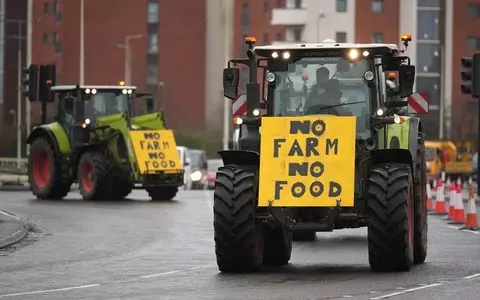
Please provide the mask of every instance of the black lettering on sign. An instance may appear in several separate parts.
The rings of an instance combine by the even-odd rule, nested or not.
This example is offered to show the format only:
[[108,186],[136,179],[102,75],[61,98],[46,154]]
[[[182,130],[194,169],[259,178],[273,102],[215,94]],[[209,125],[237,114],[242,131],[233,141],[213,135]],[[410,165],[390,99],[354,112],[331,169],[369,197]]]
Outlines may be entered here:
[[163,149],[169,149],[170,147],[169,142],[167,141],[163,141]]
[[157,132],[145,132],[144,135],[144,139],[149,140],[147,139],[160,140],[160,134]]
[[326,141],[326,149],[325,151],[326,155],[330,155],[330,151],[331,151],[333,147],[333,154],[336,155],[338,154],[338,143],[339,143],[337,138],[333,139],[334,140],[327,138]]
[[274,152],[273,156],[276,158],[280,157],[279,156],[279,150],[281,146],[281,143],[285,143],[286,141],[286,139],[284,138],[278,138],[280,139],[275,139],[273,140],[274,146]]
[[297,176],[297,174],[301,176],[309,176],[309,175],[316,178],[320,177],[324,172],[324,164],[318,161],[313,163],[312,163],[309,169],[309,164],[308,162],[300,163],[289,163],[289,171],[288,176]]
[[336,182],[330,182],[329,189],[329,197],[336,197],[340,196],[341,192],[342,192],[342,188],[340,184]]
[[290,134],[298,134],[299,132],[303,134],[308,134],[312,133],[318,137],[322,135],[326,130],[326,123],[322,120],[317,120],[312,122],[308,120],[306,121],[298,121],[292,120],[294,121],[290,121]]
[[275,191],[274,200],[279,200],[280,198],[280,191],[283,189],[282,186],[287,184],[289,182],[285,181],[275,181]]
[[286,155],[290,157],[294,156],[298,156],[303,157],[304,155],[299,143],[297,139],[295,139],[292,146],[291,147],[289,153]]

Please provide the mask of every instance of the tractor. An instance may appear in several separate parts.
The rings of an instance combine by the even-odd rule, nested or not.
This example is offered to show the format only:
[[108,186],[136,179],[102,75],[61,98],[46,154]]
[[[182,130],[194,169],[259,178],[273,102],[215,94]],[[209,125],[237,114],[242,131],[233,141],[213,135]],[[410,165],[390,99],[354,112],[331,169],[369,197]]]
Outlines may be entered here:
[[426,169],[423,126],[419,115],[428,113],[428,93],[413,93],[415,67],[405,54],[412,35],[406,34],[401,37],[402,45],[388,44],[360,44],[340,43],[330,40],[317,44],[273,45],[255,46],[255,37],[246,37],[247,51],[245,58],[231,59],[223,73],[224,96],[232,100],[238,97],[239,65],[247,66],[250,75],[246,84],[247,115],[233,118],[233,123],[241,127],[238,149],[223,150],[218,152],[225,165],[217,169],[214,193],[213,223],[216,259],[220,272],[254,272],[265,266],[279,266],[288,264],[292,250],[292,240],[314,241],[317,232],[328,232],[340,229],[367,227],[369,264],[372,272],[385,271],[392,272],[409,271],[413,265],[423,263],[427,255]]
[[176,196],[178,189],[183,183],[183,168],[180,163],[173,132],[166,129],[162,113],[158,112],[132,117],[132,108],[136,99],[146,95],[135,93],[136,86],[118,85],[70,85],[50,86],[53,101],[58,101],[58,113],[55,122],[36,126],[27,139],[30,149],[28,159],[28,177],[32,192],[38,199],[62,199],[70,190],[72,183],[78,183],[79,191],[84,200],[112,200],[125,198],[135,188],[145,189],[153,200],[171,200]]

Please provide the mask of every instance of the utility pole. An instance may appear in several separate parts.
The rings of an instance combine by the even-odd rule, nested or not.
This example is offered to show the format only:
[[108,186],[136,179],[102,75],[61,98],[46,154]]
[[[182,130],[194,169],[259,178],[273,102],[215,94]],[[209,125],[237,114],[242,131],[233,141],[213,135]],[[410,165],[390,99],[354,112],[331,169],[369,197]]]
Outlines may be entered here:
[[124,44],[116,44],[115,46],[119,48],[124,49],[125,53],[124,62],[124,79],[125,83],[130,85],[132,84],[131,79],[131,64],[132,64],[131,60],[132,56],[131,53],[130,40],[135,39],[139,39],[143,37],[145,35],[141,34],[137,34],[133,35],[128,35],[124,37]]
[[79,76],[80,85],[84,85],[85,75],[85,68],[84,43],[84,0],[80,0],[80,49],[79,65],[80,63],[79,70],[80,73]]
[[[233,25],[232,20],[232,14],[233,6],[231,0],[220,0],[222,8],[221,11],[221,20],[223,20],[223,38],[224,60],[224,66],[226,67],[231,56],[232,46]],[[224,97],[223,101],[224,105],[223,130],[223,149],[227,151],[230,137],[231,111],[231,100],[225,97]]]
[[[33,26],[31,21],[33,20],[33,0],[28,0],[27,5],[27,24],[26,45],[27,49],[26,58],[26,66],[29,66],[32,62],[32,42]],[[26,101],[26,136],[29,137],[31,130],[31,106],[30,101]],[[29,153],[29,145],[27,145],[26,153],[27,157]]]

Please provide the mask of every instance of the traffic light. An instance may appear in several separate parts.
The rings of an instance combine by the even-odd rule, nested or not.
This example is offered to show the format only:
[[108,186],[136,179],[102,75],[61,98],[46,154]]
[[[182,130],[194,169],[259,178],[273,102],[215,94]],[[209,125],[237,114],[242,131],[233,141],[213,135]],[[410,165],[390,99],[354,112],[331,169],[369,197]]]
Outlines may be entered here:
[[23,77],[22,81],[23,85],[23,94],[27,97],[30,102],[33,102],[38,100],[38,66],[33,64],[23,70]]
[[476,98],[480,98],[480,54],[473,54],[473,57],[465,57],[461,58],[461,79],[462,81],[461,86],[461,90],[462,94],[467,94],[471,95]]
[[41,65],[39,69],[39,97],[40,101],[45,102],[54,102],[54,95],[51,91],[51,87],[55,85],[56,73],[56,68],[55,64],[49,64],[45,65]]

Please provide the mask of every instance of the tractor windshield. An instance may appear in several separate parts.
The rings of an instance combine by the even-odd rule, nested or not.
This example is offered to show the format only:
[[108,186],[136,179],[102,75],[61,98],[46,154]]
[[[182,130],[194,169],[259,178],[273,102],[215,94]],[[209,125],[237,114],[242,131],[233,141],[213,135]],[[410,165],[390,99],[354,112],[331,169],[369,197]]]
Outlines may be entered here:
[[123,94],[121,90],[106,90],[104,91],[99,91],[95,94],[91,95],[89,99],[85,103],[85,109],[86,117],[91,119],[95,119],[99,117],[121,113],[129,113],[129,99],[130,95],[126,94]]
[[370,70],[370,64],[368,60],[360,60],[352,63],[342,58],[336,57],[327,57],[315,58],[308,57],[289,64],[288,71],[275,71],[275,82],[268,101],[273,104],[273,114],[280,116],[290,116],[320,114],[329,114],[343,116],[357,116],[357,134],[369,136],[369,117],[371,113],[374,94],[364,78],[365,72]]

